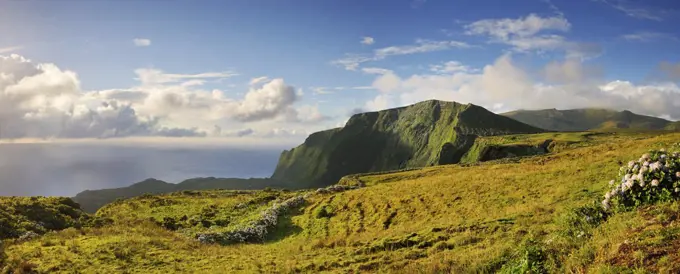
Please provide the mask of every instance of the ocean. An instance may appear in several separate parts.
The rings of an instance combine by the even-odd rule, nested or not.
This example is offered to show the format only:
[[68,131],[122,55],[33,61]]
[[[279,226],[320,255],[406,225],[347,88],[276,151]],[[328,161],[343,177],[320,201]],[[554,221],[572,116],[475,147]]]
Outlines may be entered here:
[[183,146],[140,144],[117,144],[93,142],[76,143],[0,143],[0,196],[72,196],[84,190],[124,187],[148,178],[154,178],[173,183],[177,183],[185,179],[196,177],[233,177],[237,178],[268,177],[273,173],[282,150],[290,147],[215,145],[207,146],[181,145]]

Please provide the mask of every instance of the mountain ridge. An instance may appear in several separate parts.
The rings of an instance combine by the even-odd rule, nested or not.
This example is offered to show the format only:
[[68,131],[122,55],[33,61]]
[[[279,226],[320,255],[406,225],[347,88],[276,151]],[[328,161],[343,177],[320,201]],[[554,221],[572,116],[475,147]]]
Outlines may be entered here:
[[637,114],[627,110],[619,111],[601,108],[590,108],[568,109],[561,110],[553,108],[551,109],[527,110],[522,109],[499,114],[528,124],[548,130],[561,131],[581,131],[604,130],[621,129],[644,130],[669,130],[671,126],[675,123],[661,118]]
[[435,100],[429,100],[407,106],[378,111],[355,114],[348,121],[344,127],[329,130],[313,134],[298,147],[282,152],[279,162],[272,178],[283,181],[294,181],[308,187],[321,186],[336,182],[343,176],[348,174],[457,163],[466,151],[474,142],[475,136],[482,136],[544,132],[544,130],[493,113],[477,105]]

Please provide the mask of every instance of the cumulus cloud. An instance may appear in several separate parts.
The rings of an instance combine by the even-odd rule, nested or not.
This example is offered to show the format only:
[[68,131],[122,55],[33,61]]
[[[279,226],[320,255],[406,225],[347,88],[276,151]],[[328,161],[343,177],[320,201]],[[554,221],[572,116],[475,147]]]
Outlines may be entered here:
[[[403,78],[395,74],[390,76],[389,87],[390,93],[381,92],[373,99],[366,103],[366,108],[372,110],[408,104],[430,99],[446,100],[477,104],[498,111],[507,111],[517,109],[570,108],[596,107],[622,110],[627,109],[638,113],[657,116],[665,116],[674,119],[680,119],[680,89],[675,83],[660,83],[651,85],[639,85],[626,81],[605,81],[599,69],[587,66],[578,60],[568,59],[564,61],[549,63],[538,73],[519,67],[513,62],[511,53],[500,57],[492,64],[485,66],[480,72],[455,72],[447,74],[418,74]],[[374,82],[374,87],[379,90],[384,87],[384,83],[379,81],[385,75],[379,75]]]
[[381,60],[390,56],[405,55],[447,50],[454,48],[469,48],[472,46],[464,42],[451,40],[443,41],[438,41],[422,39],[417,39],[414,44],[406,45],[392,46],[376,49],[373,51],[372,55],[350,54],[347,55],[343,58],[332,61],[331,63],[335,65],[341,66],[348,70],[357,70],[362,63]]
[[365,36],[367,37],[363,37],[360,43],[366,45],[371,45],[375,43],[375,39],[372,37]]
[[[190,74],[174,74],[155,69],[135,69],[139,84],[130,88],[93,91],[81,91],[78,75],[74,72],[61,69],[53,64],[38,64],[18,55],[0,56],[0,138],[105,138],[135,136],[165,136],[169,137],[192,136],[247,136],[267,133],[261,129],[271,129],[271,123],[277,123],[281,126],[288,126],[292,123],[312,124],[330,119],[320,113],[317,107],[304,106],[296,107],[302,93],[280,79],[257,78],[241,98],[231,98],[219,89],[207,90],[203,88],[206,82],[217,79],[225,79],[237,74],[231,71]],[[256,123],[260,130],[248,127],[243,131],[227,131],[217,134],[216,127],[243,128],[244,123]]]
[[36,64],[20,55],[0,56],[0,138],[44,138],[48,137],[69,138],[95,137],[100,138],[136,135],[193,136],[204,134],[191,128],[180,130],[171,127],[161,127],[156,118],[140,116],[131,105],[107,98],[94,98],[82,92],[77,74],[71,71],[62,70],[53,64]]
[[260,120],[269,118],[273,118],[290,107],[298,98],[294,87],[286,85],[283,79],[275,79],[258,89],[251,89],[246,95],[243,101],[239,102],[235,107],[234,117],[238,120],[243,121],[249,121]]
[[151,45],[151,41],[150,39],[140,38],[136,38],[134,39],[133,40],[133,44],[138,47],[146,47]]

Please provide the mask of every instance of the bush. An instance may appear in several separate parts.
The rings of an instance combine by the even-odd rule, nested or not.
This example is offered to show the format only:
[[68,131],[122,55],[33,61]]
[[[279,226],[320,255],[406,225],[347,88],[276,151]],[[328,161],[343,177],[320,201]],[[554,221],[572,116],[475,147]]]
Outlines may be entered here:
[[500,272],[503,273],[547,273],[545,265],[547,258],[546,253],[538,242],[530,238],[520,246],[518,256],[516,259],[511,261],[502,268]]
[[7,258],[5,251],[4,243],[0,239],[0,267],[5,265],[5,262]]
[[626,165],[621,167],[618,180],[613,180],[609,183],[611,188],[605,193],[602,205],[605,210],[625,211],[636,208],[641,205],[672,200],[680,197],[680,155],[678,152],[668,153],[663,149],[656,151],[653,150],[643,155],[637,160],[632,160]]
[[605,221],[609,215],[603,208],[597,205],[597,201],[591,204],[574,208],[570,210],[559,218],[557,222],[560,228],[559,232],[561,236],[563,236],[573,241],[577,239],[585,239],[592,236],[592,230]]
[[334,209],[329,205],[325,205],[320,207],[319,207],[315,210],[314,214],[317,219],[325,218],[329,218],[335,215],[334,213]]

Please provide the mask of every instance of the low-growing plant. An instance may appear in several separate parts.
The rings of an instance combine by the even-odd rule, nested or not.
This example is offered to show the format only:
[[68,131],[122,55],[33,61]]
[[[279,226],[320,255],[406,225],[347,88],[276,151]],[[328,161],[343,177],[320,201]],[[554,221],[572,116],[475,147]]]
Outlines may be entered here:
[[605,193],[602,203],[603,208],[608,211],[626,211],[637,207],[641,205],[672,200],[680,197],[680,152],[669,153],[664,149],[650,151],[651,152],[643,154],[639,159],[628,162],[627,165],[621,167],[618,180],[611,180],[609,184],[611,188]]
[[597,205],[597,201],[580,207],[576,207],[568,211],[557,220],[560,235],[567,238],[571,241],[578,241],[578,239],[585,239],[592,236],[592,230],[605,221],[609,215],[604,209],[604,208]]
[[543,273],[547,273],[545,263],[547,259],[546,253],[538,241],[534,240],[533,238],[529,238],[519,247],[516,259],[509,262],[501,269],[500,273],[529,273],[534,274]]

